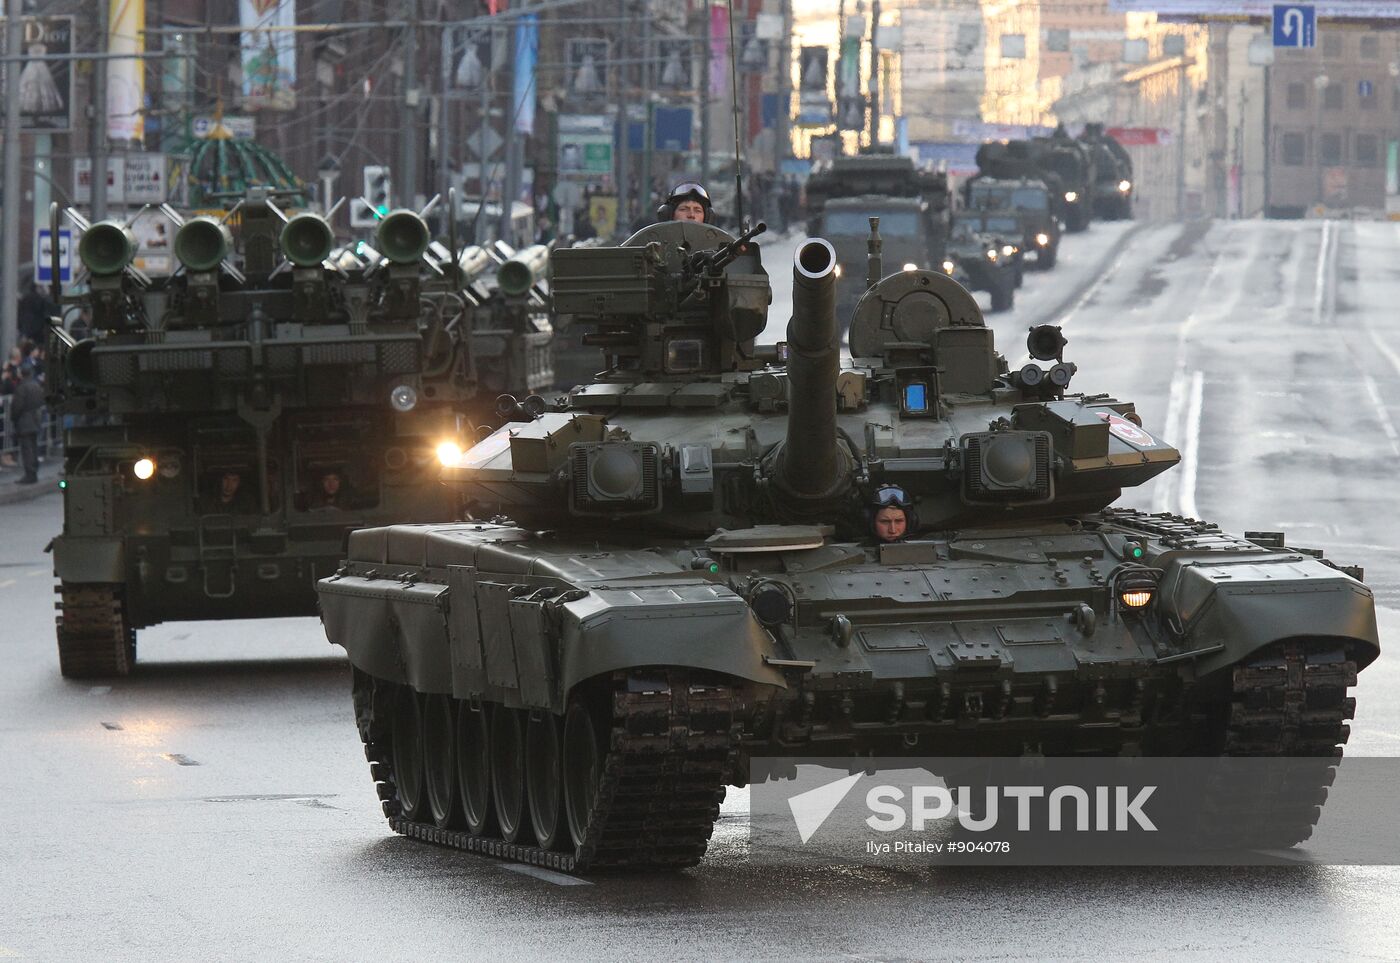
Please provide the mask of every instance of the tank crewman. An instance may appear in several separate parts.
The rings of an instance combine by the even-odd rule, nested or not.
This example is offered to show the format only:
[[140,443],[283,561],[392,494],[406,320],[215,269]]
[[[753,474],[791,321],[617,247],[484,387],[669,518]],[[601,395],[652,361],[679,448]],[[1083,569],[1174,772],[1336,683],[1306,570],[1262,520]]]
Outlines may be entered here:
[[689,182],[675,186],[657,212],[660,221],[687,221],[701,223],[711,223],[714,218],[710,197],[704,187],[697,183]]
[[891,484],[884,484],[876,491],[869,506],[870,529],[873,536],[881,543],[890,543],[902,541],[915,529],[917,522],[911,499],[901,487]]
[[230,468],[218,475],[217,492],[213,498],[207,500],[206,509],[209,513],[228,514],[242,514],[252,510],[248,493],[244,487],[242,473],[238,470]]
[[331,469],[321,474],[316,491],[312,494],[310,510],[342,510],[348,507],[349,497],[344,484],[343,474],[338,469]]

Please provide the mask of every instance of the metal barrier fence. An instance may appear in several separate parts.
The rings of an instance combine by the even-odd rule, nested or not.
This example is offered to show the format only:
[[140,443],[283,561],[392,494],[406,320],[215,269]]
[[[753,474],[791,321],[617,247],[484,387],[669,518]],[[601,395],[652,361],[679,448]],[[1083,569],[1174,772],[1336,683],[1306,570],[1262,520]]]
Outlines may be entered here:
[[[0,471],[19,471],[19,451],[18,436],[10,419],[9,412],[12,396],[0,396]],[[63,417],[44,408],[41,418],[41,428],[38,443],[41,460],[46,461],[61,457],[63,442]]]

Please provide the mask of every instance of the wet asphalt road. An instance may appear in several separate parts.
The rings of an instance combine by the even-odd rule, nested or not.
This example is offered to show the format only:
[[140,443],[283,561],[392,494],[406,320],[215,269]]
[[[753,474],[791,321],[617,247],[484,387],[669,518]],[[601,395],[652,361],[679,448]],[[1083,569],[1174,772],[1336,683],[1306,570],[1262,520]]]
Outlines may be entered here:
[[[141,633],[139,673],[109,686],[68,683],[59,676],[53,642],[51,581],[42,547],[59,525],[56,496],[0,509],[0,787],[9,803],[9,831],[0,844],[0,960],[375,959],[469,958],[580,959],[1400,959],[1400,872],[1393,868],[1289,866],[1252,869],[947,869],[897,873],[874,867],[760,868],[746,862],[746,795],[731,796],[704,864],[680,875],[602,878],[580,885],[391,836],[380,816],[350,715],[348,667],[311,620],[163,625]],[[1060,270],[1027,278],[1015,311],[990,319],[1013,366],[1022,361],[1025,327],[1043,320],[1064,323],[1079,388],[1136,400],[1146,426],[1184,450],[1184,465],[1123,499],[1126,505],[1195,512],[1233,529],[1285,529],[1296,544],[1323,546],[1334,559],[1364,564],[1380,605],[1383,645],[1396,637],[1400,558],[1393,505],[1400,462],[1400,231],[1390,224],[1240,222],[1201,227],[1102,225],[1066,240]],[[1386,756],[1400,751],[1400,659],[1392,649],[1362,675],[1350,753]],[[783,244],[767,255],[778,292],[772,318],[785,321]]]

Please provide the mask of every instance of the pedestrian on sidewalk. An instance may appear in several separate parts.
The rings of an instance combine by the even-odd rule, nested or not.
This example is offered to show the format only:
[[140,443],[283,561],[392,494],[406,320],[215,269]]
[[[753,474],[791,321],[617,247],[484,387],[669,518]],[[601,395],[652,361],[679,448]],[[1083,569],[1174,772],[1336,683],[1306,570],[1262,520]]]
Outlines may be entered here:
[[33,366],[27,363],[20,365],[20,380],[10,401],[10,416],[18,441],[23,475],[18,484],[34,484],[38,482],[38,441],[45,398],[43,390],[36,379]]

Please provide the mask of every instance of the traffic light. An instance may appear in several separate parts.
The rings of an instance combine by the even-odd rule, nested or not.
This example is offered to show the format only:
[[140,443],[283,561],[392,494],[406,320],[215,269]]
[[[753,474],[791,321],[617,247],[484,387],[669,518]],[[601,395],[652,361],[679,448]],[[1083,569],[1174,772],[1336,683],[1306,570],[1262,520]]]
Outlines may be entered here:
[[369,203],[379,217],[386,215],[391,210],[391,172],[389,167],[373,165],[363,167],[363,196]]

